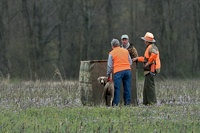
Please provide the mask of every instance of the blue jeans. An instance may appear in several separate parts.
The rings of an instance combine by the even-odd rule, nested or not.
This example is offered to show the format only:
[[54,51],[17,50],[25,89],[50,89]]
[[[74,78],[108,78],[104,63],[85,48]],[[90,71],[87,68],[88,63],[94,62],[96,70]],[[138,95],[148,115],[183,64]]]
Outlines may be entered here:
[[131,101],[131,70],[125,70],[118,72],[114,74],[114,89],[115,87],[114,96],[113,105],[117,105],[116,106],[119,104],[120,98],[120,92],[121,82],[123,83],[124,91],[124,104],[126,105],[130,105]]

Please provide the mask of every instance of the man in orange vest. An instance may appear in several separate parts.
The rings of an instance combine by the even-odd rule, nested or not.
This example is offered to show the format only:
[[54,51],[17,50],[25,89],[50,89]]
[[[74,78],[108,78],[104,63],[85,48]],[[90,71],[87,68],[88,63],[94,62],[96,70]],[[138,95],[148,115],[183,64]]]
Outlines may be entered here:
[[119,104],[120,98],[120,90],[121,82],[123,83],[124,91],[124,105],[130,105],[131,101],[131,69],[132,61],[130,57],[129,52],[125,49],[120,47],[120,43],[117,39],[113,39],[111,42],[112,49],[113,49],[109,54],[108,58],[107,71],[108,78],[110,81],[110,77],[111,73],[113,73],[114,89],[115,87],[114,96],[113,105],[116,106]]
[[144,64],[144,72],[145,78],[143,92],[143,103],[144,105],[148,105],[155,104],[157,101],[156,97],[155,88],[154,78],[155,74],[160,72],[158,72],[159,69],[156,70],[157,67],[160,68],[160,61],[155,67],[155,63],[158,58],[159,60],[159,53],[158,48],[152,43],[156,42],[152,33],[148,32],[147,32],[144,37],[141,37],[141,39],[143,39],[146,46],[146,50],[145,51],[144,56],[140,56],[140,57],[133,58],[133,61],[137,61],[145,63]]

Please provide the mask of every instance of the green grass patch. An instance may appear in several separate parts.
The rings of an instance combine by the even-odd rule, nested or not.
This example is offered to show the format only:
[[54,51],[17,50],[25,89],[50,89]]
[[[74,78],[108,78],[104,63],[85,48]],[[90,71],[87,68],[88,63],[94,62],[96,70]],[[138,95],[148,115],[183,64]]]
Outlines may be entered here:
[[149,133],[154,132],[171,132],[175,133],[186,132],[199,132],[200,128],[200,116],[199,114],[200,106],[198,105],[176,106],[162,105],[164,106],[136,107],[116,107],[112,108],[102,107],[87,107],[59,108],[53,107],[31,108],[20,110],[13,111],[9,109],[1,109],[0,118],[0,132],[39,132],[58,132],[63,133],[70,132],[83,132],[87,133],[94,132],[102,133],[109,132],[124,132],[122,133],[139,132]]
[[0,132],[5,133],[19,132],[30,133],[36,132],[37,133],[72,133],[76,132],[85,133],[103,133],[107,132],[114,133],[189,133],[196,133],[200,131],[200,99],[199,95],[200,91],[200,83],[198,79],[196,80],[169,80],[156,82],[156,91],[158,102],[158,104],[153,106],[142,106],[142,98],[143,82],[140,81],[138,85],[138,92],[139,106],[135,107],[131,106],[126,106],[112,107],[108,108],[104,106],[82,106],[80,99],[80,93],[78,89],[78,81],[56,82],[30,82],[8,83],[0,83]]

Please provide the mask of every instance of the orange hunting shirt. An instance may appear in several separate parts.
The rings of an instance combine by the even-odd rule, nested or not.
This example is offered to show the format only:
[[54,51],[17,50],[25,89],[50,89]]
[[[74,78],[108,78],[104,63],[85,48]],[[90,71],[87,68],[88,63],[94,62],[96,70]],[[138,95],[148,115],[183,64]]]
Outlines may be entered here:
[[144,62],[145,60],[145,58],[150,65],[154,60],[155,62],[158,56],[159,58],[159,52],[157,49],[156,51],[154,50],[156,52],[154,52],[151,50],[150,50],[152,47],[152,45],[149,45],[146,49],[144,55],[144,57],[138,57],[138,61],[140,62]]

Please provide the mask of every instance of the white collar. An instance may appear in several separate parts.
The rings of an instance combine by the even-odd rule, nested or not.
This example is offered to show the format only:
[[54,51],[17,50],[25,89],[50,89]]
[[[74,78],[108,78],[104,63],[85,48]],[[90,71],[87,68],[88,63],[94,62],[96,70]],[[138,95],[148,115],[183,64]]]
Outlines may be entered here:
[[129,41],[126,45],[122,44],[122,47],[126,49],[130,46],[130,45]]

